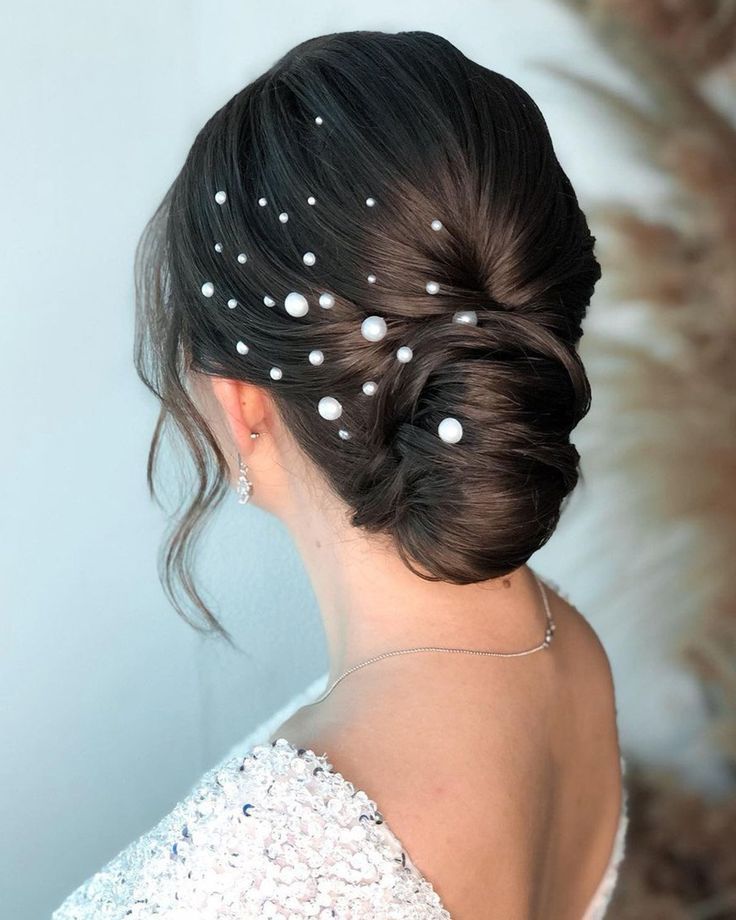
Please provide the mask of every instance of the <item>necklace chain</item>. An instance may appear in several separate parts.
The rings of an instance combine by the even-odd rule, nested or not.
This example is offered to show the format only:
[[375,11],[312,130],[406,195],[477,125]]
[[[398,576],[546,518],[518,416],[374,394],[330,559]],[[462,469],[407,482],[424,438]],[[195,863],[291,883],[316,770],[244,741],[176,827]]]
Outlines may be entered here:
[[498,657],[518,657],[530,654],[550,647],[554,634],[556,626],[550,610],[548,598],[543,582],[532,569],[532,573],[540,591],[544,605],[547,623],[544,639],[541,643],[529,649],[513,652],[503,652],[461,648],[426,646],[388,651],[375,656],[348,669],[337,678],[324,693],[311,703],[306,705],[311,706],[321,702],[331,693],[340,682],[352,673],[372,663],[389,657],[416,652],[446,652]]

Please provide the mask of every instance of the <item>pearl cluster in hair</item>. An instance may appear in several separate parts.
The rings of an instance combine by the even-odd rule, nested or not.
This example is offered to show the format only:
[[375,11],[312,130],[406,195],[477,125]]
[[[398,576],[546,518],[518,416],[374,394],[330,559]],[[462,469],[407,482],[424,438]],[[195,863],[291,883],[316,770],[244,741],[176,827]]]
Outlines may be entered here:
[[[360,327],[363,338],[370,342],[378,342],[386,336],[388,330],[385,319],[378,315],[370,315],[363,320]],[[309,312],[309,301],[305,295],[295,290],[287,294],[283,303],[286,313],[295,318],[304,317]],[[440,439],[450,444],[459,442],[463,435],[462,425],[456,417],[448,416],[441,420],[437,429]],[[326,420],[335,421],[342,415],[342,404],[333,396],[324,396],[319,401],[317,407],[320,416]],[[472,310],[455,311],[452,322],[477,325],[478,320],[476,312]],[[397,362],[408,363],[413,359],[413,349],[407,345],[401,345],[395,352]],[[335,297],[331,292],[325,291],[319,294],[318,303],[324,309],[331,309],[335,303]],[[324,352],[314,348],[307,357],[311,365],[318,366],[324,362]],[[362,392],[369,397],[376,393],[378,386],[376,381],[370,380],[363,383]],[[203,296],[210,298],[214,295],[215,287],[211,281],[205,281],[200,288]],[[315,252],[307,251],[302,256],[303,264],[311,268],[317,263]],[[436,295],[440,290],[440,283],[431,279],[425,286],[426,293]],[[280,380],[283,376],[282,368],[274,366],[268,371],[272,380]],[[238,353],[245,356],[249,353],[249,346],[240,339],[235,346]],[[218,190],[214,196],[217,204],[224,205],[227,200],[226,191]],[[435,217],[430,224],[431,229],[436,232],[443,230],[443,223]],[[276,301],[267,293],[263,298],[264,306],[275,307]],[[289,220],[289,212],[281,211],[278,215],[279,222],[286,224]],[[367,207],[374,208],[377,204],[375,197],[369,196],[364,199]],[[241,251],[236,258],[241,265],[247,263],[247,254]],[[375,284],[378,277],[371,271],[366,277],[368,284]],[[350,439],[350,433],[341,427],[337,433],[344,440]],[[228,308],[234,309],[239,305],[235,297],[227,300]],[[268,198],[261,196],[257,203],[262,208],[268,207]],[[311,194],[306,201],[311,206],[316,205],[316,198]],[[323,118],[317,115],[314,120],[317,126],[323,125]],[[222,243],[216,242],[214,248],[219,253],[223,252]]]

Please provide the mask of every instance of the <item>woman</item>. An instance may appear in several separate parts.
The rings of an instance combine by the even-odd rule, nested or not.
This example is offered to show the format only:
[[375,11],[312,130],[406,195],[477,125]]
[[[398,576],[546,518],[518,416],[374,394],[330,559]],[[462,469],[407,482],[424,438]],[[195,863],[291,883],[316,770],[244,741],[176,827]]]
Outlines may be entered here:
[[599,271],[588,226],[536,105],[516,83],[467,59],[445,39],[427,32],[349,32],[304,41],[214,114],[198,135],[182,169],[148,227],[139,247],[136,367],[163,405],[149,459],[150,487],[163,421],[177,423],[198,465],[200,487],[167,550],[169,590],[177,575],[211,627],[225,634],[188,579],[183,560],[204,514],[236,483],[239,501],[251,501],[284,521],[302,554],[323,615],[331,661],[327,691],[243,757],[227,760],[206,774],[182,804],[69,897],[53,917],[351,917],[586,920],[603,916],[616,878],[627,821],[612,676],[603,647],[584,617],[526,564],[549,538],[578,479],[579,455],[568,437],[590,406],[589,384],[575,347]]

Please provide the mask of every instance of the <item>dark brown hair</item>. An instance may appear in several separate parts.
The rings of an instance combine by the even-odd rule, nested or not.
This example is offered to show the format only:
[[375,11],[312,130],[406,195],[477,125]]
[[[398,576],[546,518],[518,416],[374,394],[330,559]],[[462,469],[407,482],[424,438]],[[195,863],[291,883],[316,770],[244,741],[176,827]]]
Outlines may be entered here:
[[[193,455],[199,485],[161,551],[162,579],[175,608],[190,622],[177,598],[177,580],[210,628],[229,638],[195,588],[188,561],[192,543],[210,510],[229,492],[228,463],[187,393],[186,370],[248,381],[267,389],[298,445],[350,509],[354,526],[389,535],[406,565],[423,578],[466,584],[499,577],[521,566],[549,539],[579,475],[579,455],[569,435],[590,407],[590,385],[576,350],[583,318],[600,273],[586,219],[555,153],[543,116],[529,95],[513,81],[470,60],[445,39],[433,33],[356,31],[326,35],[302,42],[220,108],[198,133],[181,170],[144,231],[136,255],[137,303],[136,368],[162,404],[149,455],[148,482],[153,497],[156,459],[166,421],[172,419]],[[360,322],[371,314],[385,318],[388,333],[379,343],[363,339]],[[448,445],[437,436],[437,424],[447,414],[461,420],[462,441]],[[290,291],[302,292],[310,302],[308,314],[294,318],[282,306]],[[316,405],[327,394],[344,406],[339,422],[322,419]],[[455,311],[477,311],[477,326],[453,321]],[[398,346],[410,345],[414,359],[402,364],[395,356]],[[312,348],[324,351],[324,363],[314,367],[307,359]],[[331,310],[318,306],[324,291],[335,295]],[[202,296],[202,284],[214,283],[214,297]],[[371,379],[378,387],[371,397],[361,387]],[[317,254],[313,267],[301,259],[308,250]],[[426,293],[428,280],[439,282],[439,293]],[[246,356],[235,350],[239,339],[249,346]],[[270,378],[273,365],[282,369],[282,379]]]

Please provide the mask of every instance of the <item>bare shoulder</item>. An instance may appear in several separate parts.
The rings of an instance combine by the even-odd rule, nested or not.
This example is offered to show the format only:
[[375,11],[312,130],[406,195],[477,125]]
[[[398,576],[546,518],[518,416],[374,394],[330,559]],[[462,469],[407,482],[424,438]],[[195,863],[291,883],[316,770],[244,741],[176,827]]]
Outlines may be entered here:
[[[377,699],[360,701],[356,718],[336,724],[292,722],[288,739],[327,755],[335,770],[375,801],[387,824],[421,874],[431,882],[453,918],[497,918],[524,917],[531,897],[527,879],[534,876],[537,840],[542,847],[547,809],[538,805],[546,798],[548,762],[538,755],[537,739],[544,737],[543,715],[528,705],[529,719],[511,717],[519,705],[507,697],[504,706],[504,680],[487,678],[482,687],[462,688],[462,680],[448,680],[431,690],[424,683],[420,705],[410,703],[407,692],[405,706],[387,705]],[[462,668],[462,662],[442,662],[447,667]],[[491,904],[486,894],[490,889],[494,892]]]
[[554,591],[550,600],[557,627],[555,635],[555,656],[558,688],[563,697],[562,711],[568,710],[574,697],[575,711],[580,715],[588,713],[591,720],[607,719],[610,728],[615,729],[616,706],[614,678],[609,657],[600,636],[589,619],[565,597]]

